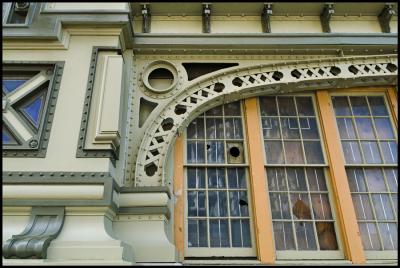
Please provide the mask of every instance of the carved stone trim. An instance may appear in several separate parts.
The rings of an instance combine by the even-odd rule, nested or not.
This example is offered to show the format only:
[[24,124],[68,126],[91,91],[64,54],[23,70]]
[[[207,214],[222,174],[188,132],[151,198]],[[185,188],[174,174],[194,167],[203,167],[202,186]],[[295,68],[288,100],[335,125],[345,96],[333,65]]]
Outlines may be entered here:
[[7,259],[12,258],[33,258],[46,259],[47,255],[47,250],[52,240],[56,238],[61,231],[64,221],[65,207],[34,207],[28,224],[22,233],[18,235],[13,235],[12,238],[6,241],[3,246],[3,257]]
[[[202,80],[191,83],[160,110],[159,116],[143,135],[139,149],[137,159],[130,159],[128,163],[136,163],[135,178],[129,178],[137,186],[160,186],[165,184],[163,177],[166,157],[178,131],[188,123],[196,116],[205,111],[223,103],[259,95],[290,93],[298,91],[380,85],[392,85],[397,83],[397,55],[384,55],[382,56],[356,57],[347,57],[273,64],[258,65],[251,67],[240,67],[215,75],[206,75]],[[176,114],[174,108],[178,105],[186,107],[186,112],[182,114]]]

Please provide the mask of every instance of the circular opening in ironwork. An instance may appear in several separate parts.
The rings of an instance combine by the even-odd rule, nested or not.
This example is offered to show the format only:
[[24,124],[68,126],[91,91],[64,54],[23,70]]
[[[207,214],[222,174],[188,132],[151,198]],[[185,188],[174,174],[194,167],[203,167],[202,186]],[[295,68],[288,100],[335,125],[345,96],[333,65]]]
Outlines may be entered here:
[[157,169],[157,166],[153,163],[149,164],[149,165],[145,167],[145,171],[148,176],[152,176],[156,173]]
[[238,157],[240,154],[240,149],[238,147],[234,146],[235,147],[231,147],[229,151],[230,155],[234,157]]
[[174,79],[174,76],[171,71],[165,68],[157,68],[150,73],[148,77],[148,81],[151,86],[155,89],[160,90],[165,90],[169,88],[173,83]]

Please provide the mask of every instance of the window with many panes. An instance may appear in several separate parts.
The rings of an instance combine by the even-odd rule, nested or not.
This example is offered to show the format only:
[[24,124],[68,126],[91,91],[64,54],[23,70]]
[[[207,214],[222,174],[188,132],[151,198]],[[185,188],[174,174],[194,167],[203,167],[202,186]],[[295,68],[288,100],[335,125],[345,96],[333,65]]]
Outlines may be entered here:
[[328,175],[326,171],[326,163],[322,147],[319,127],[319,123],[312,96],[302,96],[271,96],[259,98],[259,103],[265,151],[265,168],[272,218],[275,246],[277,259],[295,258],[308,259],[343,258],[339,246],[334,214],[332,210],[329,191]]
[[360,95],[334,95],[332,100],[346,164],[346,171],[363,245],[367,258],[381,258],[397,256],[398,218],[397,195],[398,191],[397,142],[397,136],[391,118],[385,97],[381,95],[364,96]]
[[190,123],[186,132],[186,161],[185,165],[186,177],[184,186],[186,203],[185,216],[185,257],[218,256],[240,256],[247,257],[256,255],[251,216],[251,206],[248,183],[248,171],[247,166],[244,127],[241,102],[232,102],[212,109],[199,116]]

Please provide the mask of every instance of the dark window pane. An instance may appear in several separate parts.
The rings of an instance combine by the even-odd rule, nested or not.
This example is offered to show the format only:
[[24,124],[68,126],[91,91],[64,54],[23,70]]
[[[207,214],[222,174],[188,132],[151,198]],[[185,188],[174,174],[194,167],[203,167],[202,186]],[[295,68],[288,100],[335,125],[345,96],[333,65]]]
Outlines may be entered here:
[[321,250],[338,250],[338,248],[335,231],[333,222],[316,222],[316,227],[318,238],[320,249]]
[[221,247],[230,247],[229,231],[228,220],[220,220],[220,224],[221,242]]
[[286,158],[286,163],[289,164],[303,164],[304,162],[302,149],[301,142],[288,141],[284,141],[285,150]]
[[377,220],[393,220],[395,219],[391,205],[390,200],[390,198],[388,194],[373,194],[371,195],[373,204],[375,211],[375,213]]
[[247,188],[246,182],[245,173],[243,168],[229,168],[227,169],[228,175],[228,184],[229,188],[234,189],[240,188],[245,189]]
[[296,111],[293,97],[278,97],[278,102],[279,112],[281,116],[296,116]]
[[262,119],[262,126],[264,138],[267,139],[280,138],[280,131],[278,118],[267,117]]
[[398,229],[395,223],[379,223],[380,235],[381,233],[382,241],[384,246],[384,250],[397,250],[398,246],[398,234],[397,229]]
[[298,250],[317,250],[316,244],[313,227],[313,224],[308,222],[296,222],[295,225],[296,234],[298,247]]
[[391,194],[391,196],[394,207],[395,214],[398,216],[398,195],[396,194]]
[[288,199],[287,194],[282,194],[270,193],[270,198],[272,217],[274,219],[290,219],[290,212],[289,203]]
[[197,247],[199,246],[198,239],[198,225],[197,220],[188,219],[188,247]]
[[204,151],[204,142],[191,141],[187,141],[187,159],[188,163],[203,163],[205,162]]
[[218,106],[209,110],[205,113],[207,117],[208,116],[221,116],[223,115],[222,110],[222,106]]
[[275,97],[260,97],[260,100],[261,116],[274,116],[278,115],[277,110],[276,102]]
[[391,123],[389,119],[390,118],[374,118],[376,128],[378,137],[380,139],[394,139],[395,137],[393,132]]
[[300,118],[300,126],[303,140],[304,139],[319,139],[319,137],[317,125],[315,118]]
[[275,246],[277,250],[295,250],[295,247],[293,234],[292,223],[284,222],[273,222],[274,235],[275,241]]
[[329,199],[327,194],[311,194],[311,198],[314,216],[315,219],[329,220],[333,218],[332,217]]
[[198,220],[199,232],[199,247],[207,247],[208,245],[208,239],[207,220]]
[[389,188],[391,192],[398,192],[398,169],[396,168],[385,168],[385,173]]
[[337,118],[337,122],[340,135],[340,138],[343,139],[353,139],[357,138],[356,133],[354,127],[353,120],[350,118]]
[[326,186],[324,173],[323,169],[319,168],[306,168],[306,170],[310,191],[327,191],[327,187]]
[[281,119],[282,135],[284,139],[298,139],[300,138],[299,129],[298,125],[297,118],[284,118],[286,117],[282,118]]
[[385,163],[397,163],[398,159],[398,153],[397,149],[398,147],[396,142],[380,142],[380,144],[383,156],[385,160]]
[[373,163],[375,164],[382,163],[382,160],[379,151],[378,147],[377,142],[365,141],[366,142],[361,142],[361,144],[365,160],[366,163]]
[[240,198],[239,202],[240,208],[240,214],[242,217],[246,217],[249,216],[249,212],[248,203],[249,202],[247,196],[247,192],[245,191],[240,191],[239,194],[239,198]]
[[213,247],[221,247],[220,231],[219,224],[219,220],[209,220],[210,228],[210,246]]
[[346,171],[349,183],[351,193],[352,192],[367,192],[366,184],[364,176],[363,170],[358,168],[347,168]]
[[299,116],[312,116],[314,115],[314,111],[313,107],[312,98],[310,97],[296,97],[297,108]]
[[284,158],[282,146],[282,142],[280,141],[265,141],[265,148],[266,156],[266,160],[268,164],[280,164],[284,163]]
[[287,168],[287,175],[289,187],[290,191],[307,191],[307,187],[306,182],[304,170],[303,168]]
[[354,207],[356,214],[358,220],[372,220],[374,219],[371,205],[367,194],[352,194],[352,198]]
[[334,105],[335,114],[338,116],[347,116],[351,115],[351,111],[349,105],[347,97],[332,97],[333,107]]
[[195,191],[188,191],[188,216],[198,216],[197,210],[198,206],[198,201],[197,192]]
[[239,192],[237,191],[229,191],[229,196],[230,212],[230,216],[240,216],[240,207],[239,203],[240,201]]
[[381,250],[381,247],[379,241],[379,237],[377,229],[375,223],[359,223],[359,227],[362,239],[363,245],[364,250]]
[[187,139],[203,139],[204,137],[204,118],[200,117],[201,118],[197,118],[192,121],[187,128]]
[[308,196],[308,194],[303,194],[297,193],[295,194],[290,194],[293,215],[294,219],[312,219],[311,211]]
[[232,247],[242,247],[241,228],[241,224],[240,220],[231,220],[231,231],[232,243]]
[[226,192],[224,191],[209,191],[208,193],[209,207],[209,216],[212,217],[220,217],[227,216],[227,200]]
[[223,120],[219,118],[207,118],[206,121],[206,138],[209,139],[219,139],[223,138],[223,130],[224,132]]
[[224,108],[225,116],[240,116],[241,114],[240,106],[240,102],[238,101],[236,102],[232,102],[224,105]]
[[325,162],[324,159],[321,146],[319,141],[304,141],[304,145],[305,153],[308,165],[309,164],[322,164]]
[[241,221],[242,225],[242,229],[243,243],[243,247],[251,247],[251,240],[250,227],[249,220],[245,219],[242,219]]
[[363,116],[370,115],[367,103],[365,97],[350,97],[350,101],[351,103],[354,116]]
[[224,163],[225,159],[225,153],[224,146],[224,142],[220,141],[207,141],[207,162],[210,163]]
[[360,139],[374,139],[376,138],[374,133],[372,123],[370,118],[355,118],[355,120],[359,136]]
[[346,162],[346,164],[349,164],[362,163],[361,154],[358,142],[348,142],[342,141],[342,146],[344,155]]
[[226,139],[242,139],[243,137],[242,133],[243,133],[242,127],[242,123],[240,118],[226,118],[225,121],[225,135]]
[[379,96],[373,96],[375,97],[369,96],[368,99],[370,106],[372,114],[372,115],[377,116],[383,116],[388,115],[385,103],[383,97]]
[[268,166],[267,171],[268,191],[286,191],[287,189],[286,181],[285,176],[285,172],[284,168],[269,168]]
[[188,168],[187,170],[188,184],[188,188],[205,188],[205,170],[202,168]]
[[209,168],[207,169],[208,183],[208,188],[225,188],[225,170],[222,168]]

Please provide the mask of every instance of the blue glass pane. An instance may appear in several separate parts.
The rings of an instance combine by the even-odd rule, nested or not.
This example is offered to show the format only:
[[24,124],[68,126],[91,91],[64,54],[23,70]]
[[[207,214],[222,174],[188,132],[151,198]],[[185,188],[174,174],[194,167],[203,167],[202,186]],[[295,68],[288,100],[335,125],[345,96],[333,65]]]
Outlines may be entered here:
[[14,138],[9,132],[8,130],[3,127],[2,138],[3,144],[17,144],[17,142]]
[[29,116],[29,118],[32,120],[36,127],[38,127],[40,118],[41,110],[41,108],[43,104],[43,95],[42,95],[26,106],[21,109]]
[[8,93],[13,91],[21,85],[27,81],[28,80],[3,80],[3,87],[6,92],[4,93]]
[[9,144],[11,139],[11,138],[8,134],[3,131],[2,137],[3,143],[4,144]]

